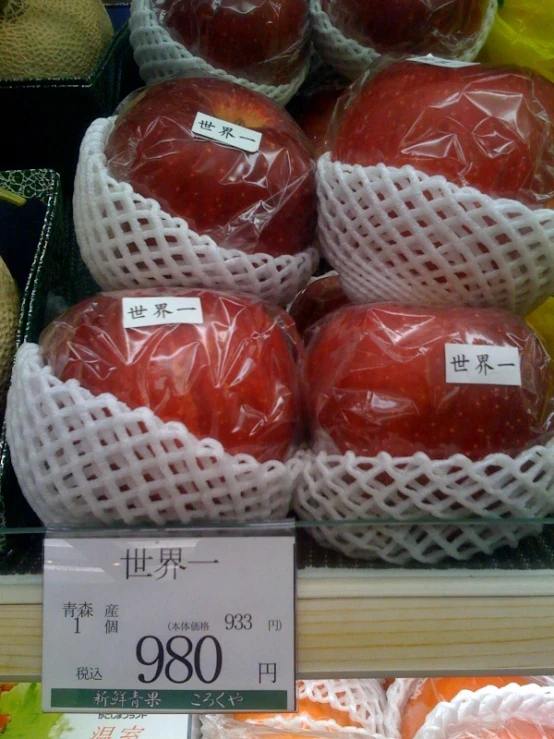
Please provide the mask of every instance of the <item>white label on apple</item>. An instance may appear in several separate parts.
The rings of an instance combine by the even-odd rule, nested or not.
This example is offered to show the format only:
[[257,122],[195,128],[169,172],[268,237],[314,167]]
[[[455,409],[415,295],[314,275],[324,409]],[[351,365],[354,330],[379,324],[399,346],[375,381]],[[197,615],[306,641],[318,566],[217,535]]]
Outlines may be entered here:
[[157,297],[122,298],[123,328],[137,328],[147,326],[174,324],[203,324],[203,313],[200,298],[171,297],[162,295]]
[[439,58],[430,54],[425,56],[417,56],[409,58],[408,61],[425,64],[429,65],[454,69],[472,66],[479,66],[479,64],[474,62],[466,62],[458,60],[445,59]]
[[62,722],[55,727],[57,739],[191,739],[191,716],[184,714],[151,715],[137,711],[129,711],[125,714],[112,713],[108,708],[107,712],[96,714],[65,714]]
[[279,712],[295,710],[295,539],[287,522],[273,523],[265,535],[237,536],[235,531],[197,529],[188,535],[160,533],[94,537],[84,536],[46,537],[44,547],[43,665],[43,709],[47,711],[120,714],[165,713]]
[[446,382],[453,384],[471,384],[521,386],[521,374],[519,353],[517,347],[507,346],[496,346],[472,344],[445,344]]
[[257,152],[259,149],[262,137],[261,133],[211,116],[198,111],[192,129],[192,133],[208,139],[252,153]]

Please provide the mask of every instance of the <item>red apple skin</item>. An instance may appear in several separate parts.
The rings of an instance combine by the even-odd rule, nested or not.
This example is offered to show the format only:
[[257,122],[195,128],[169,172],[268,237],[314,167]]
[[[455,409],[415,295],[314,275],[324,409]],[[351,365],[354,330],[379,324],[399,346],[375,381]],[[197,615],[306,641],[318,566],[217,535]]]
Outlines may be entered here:
[[376,50],[380,53],[432,53],[442,57],[457,57],[464,50],[473,45],[483,25],[490,0],[389,0],[369,3],[365,0],[322,0],[322,9],[329,15],[332,22],[344,35]]
[[[128,182],[142,196],[156,199],[168,213],[185,218],[193,231],[212,237],[220,247],[251,253],[265,253],[275,256],[299,253],[312,245],[316,220],[315,174],[309,144],[301,130],[288,114],[265,97],[233,83],[209,78],[188,78],[167,81],[148,87],[121,112],[106,145],[109,172],[118,180]],[[250,153],[192,134],[191,130],[198,111],[232,123],[237,123],[262,133],[259,152]]]
[[310,48],[310,27],[308,1],[304,0],[163,0],[156,5],[160,10],[160,22],[191,52],[214,66],[257,83],[276,85],[287,84],[300,73],[309,56]]
[[340,283],[339,276],[335,273],[330,273],[314,280],[296,296],[289,308],[289,313],[294,320],[301,336],[306,337],[308,331],[315,324],[330,313],[345,305],[349,304],[349,300],[345,294]]
[[[437,460],[459,452],[476,461],[493,452],[517,453],[554,430],[554,411],[549,358],[538,338],[517,315],[493,308],[479,309],[468,308],[422,309],[390,303],[342,307],[315,327],[303,367],[303,379],[312,446],[315,450],[343,454],[350,450],[360,456],[374,456],[383,451],[400,458],[420,451]],[[446,384],[445,343],[476,344],[517,347],[520,355],[522,386]]]
[[528,70],[512,68],[494,68],[477,65],[453,69],[401,60],[392,64],[365,82],[343,115],[332,148],[332,157],[343,162],[368,166],[384,163],[393,167],[412,166],[430,175],[443,175],[454,184],[474,186],[484,193],[498,197],[516,198],[530,204],[539,204],[549,200],[554,192],[554,85],[544,78]]
[[[165,422],[180,421],[199,439],[209,437],[217,439],[229,454],[247,453],[261,461],[284,460],[297,438],[301,416],[300,382],[295,354],[303,350],[291,318],[281,309],[269,308],[247,296],[218,293],[213,291],[172,289],[141,289],[99,294],[71,308],[47,327],[40,337],[41,354],[58,378],[64,381],[75,379],[95,395],[110,392],[131,408],[148,407]],[[169,325],[124,329],[122,323],[122,297],[171,296],[200,297],[204,316],[203,325]]]
[[333,115],[337,102],[344,91],[345,86],[324,87],[293,99],[292,104],[289,109],[294,119],[306,135],[311,144],[313,155],[316,158],[327,151],[327,135],[328,127]]

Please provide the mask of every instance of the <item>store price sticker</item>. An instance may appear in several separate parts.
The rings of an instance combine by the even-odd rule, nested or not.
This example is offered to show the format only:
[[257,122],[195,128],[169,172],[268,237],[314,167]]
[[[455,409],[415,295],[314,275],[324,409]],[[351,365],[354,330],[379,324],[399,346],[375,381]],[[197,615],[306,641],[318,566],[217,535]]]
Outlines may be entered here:
[[177,536],[46,537],[44,550],[43,663],[43,711],[84,713],[209,713],[295,710],[295,539],[291,534],[238,536],[220,531],[219,535]]

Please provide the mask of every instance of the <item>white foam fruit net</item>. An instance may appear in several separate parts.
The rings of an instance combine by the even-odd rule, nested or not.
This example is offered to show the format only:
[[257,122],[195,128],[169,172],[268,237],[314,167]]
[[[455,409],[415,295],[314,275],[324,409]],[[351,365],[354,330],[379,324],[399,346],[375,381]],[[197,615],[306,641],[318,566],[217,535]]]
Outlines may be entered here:
[[[357,457],[352,451],[342,455],[302,451],[296,456],[304,462],[295,490],[292,506],[301,519],[324,522],[321,527],[310,526],[308,531],[323,546],[337,550],[348,556],[404,564],[412,560],[432,564],[446,559],[465,560],[480,552],[489,554],[502,545],[515,546],[522,537],[541,532],[540,518],[554,512],[554,440],[547,446],[535,446],[513,457],[498,452],[475,462],[459,453],[444,460],[432,460],[421,451],[410,457],[395,458],[384,452],[373,458]],[[384,523],[354,523],[384,518]],[[483,523],[475,523],[475,519],[483,519]]]
[[[328,14],[322,9],[321,0],[309,0],[313,27],[313,35],[315,47],[324,60],[342,74],[351,79],[357,79],[380,55],[375,49],[361,44],[355,40],[347,37],[333,24]],[[460,50],[451,56],[461,61],[471,61],[475,59],[486,41],[492,27],[498,5],[498,0],[490,0],[482,27],[473,44]]]
[[130,41],[142,79],[148,84],[174,77],[181,77],[193,74],[198,74],[212,76],[247,87],[271,99],[279,105],[285,106],[296,93],[307,75],[309,67],[309,59],[299,74],[288,83],[276,86],[265,84],[258,84],[244,78],[235,76],[211,65],[207,62],[189,52],[183,44],[173,39],[168,30],[159,23],[151,0],[132,0],[129,25],[130,29]]
[[130,525],[146,521],[157,525],[198,520],[250,522],[284,518],[289,510],[292,492],[299,469],[298,460],[259,462],[247,454],[229,455],[215,439],[198,439],[180,422],[165,423],[147,408],[131,409],[111,394],[93,395],[75,380],[61,382],[43,362],[37,344],[28,343],[21,346],[16,356],[7,408],[8,438],[12,461],[20,486],[30,505],[46,525],[71,525],[120,522]]
[[514,200],[492,198],[473,188],[456,186],[441,176],[428,176],[412,167],[393,168],[382,164],[370,167],[333,162],[327,152],[319,159],[317,176],[319,237],[324,255],[339,274],[344,290],[353,302],[392,300],[424,306],[436,304],[495,306],[525,314],[554,292],[554,210],[545,209],[533,210]]
[[246,254],[240,251],[219,248],[210,237],[200,235],[191,230],[184,219],[171,216],[164,212],[157,201],[143,197],[134,191],[130,184],[117,181],[109,174],[104,147],[115,122],[113,118],[96,120],[88,130],[82,142],[75,183],[74,200],[74,217],[76,236],[83,259],[97,283],[106,290],[140,287],[167,286],[198,287],[243,292],[280,305],[286,304],[306,285],[317,266],[319,258],[317,249],[313,248],[295,255]]
[[261,723],[265,726],[299,732],[347,732],[355,734],[370,734],[374,737],[383,735],[383,722],[386,706],[386,698],[385,693],[379,681],[372,679],[347,680],[337,679],[318,681],[299,681],[297,684],[298,700],[307,699],[315,703],[328,704],[332,709],[347,715],[352,722],[352,726],[344,727],[332,718],[324,719],[316,719],[301,710],[296,714],[275,714],[268,718],[264,715],[258,722],[254,715],[250,721],[254,723]]
[[470,691],[462,691],[450,702],[440,702],[427,717],[423,725],[416,734],[414,739],[453,739],[461,736],[478,738],[495,733],[511,720],[527,722],[533,726],[542,726],[552,730],[554,726],[554,689],[550,687],[543,687],[536,685],[521,685],[513,684],[502,688],[486,687],[474,692]]

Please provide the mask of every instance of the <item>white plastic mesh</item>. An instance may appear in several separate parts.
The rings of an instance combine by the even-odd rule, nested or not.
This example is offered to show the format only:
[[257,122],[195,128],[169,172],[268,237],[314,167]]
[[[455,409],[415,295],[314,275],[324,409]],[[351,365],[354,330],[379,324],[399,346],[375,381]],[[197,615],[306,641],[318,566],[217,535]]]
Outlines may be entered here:
[[130,28],[130,41],[134,51],[134,56],[144,81],[149,84],[173,77],[180,77],[192,74],[200,74],[214,76],[249,88],[268,97],[278,104],[283,106],[291,100],[306,77],[309,69],[309,59],[299,74],[287,84],[277,86],[255,83],[244,78],[237,77],[211,65],[202,59],[190,53],[185,46],[172,38],[168,30],[159,23],[150,0],[133,0],[129,24]]
[[96,397],[74,380],[62,383],[42,361],[38,345],[29,343],[20,347],[16,356],[7,408],[8,438],[13,465],[23,492],[31,506],[45,524],[74,525],[117,522],[128,524],[150,522],[157,525],[198,520],[231,520],[249,522],[284,518],[289,510],[292,491],[299,469],[299,461],[260,463],[247,454],[229,455],[215,439],[196,439],[180,422],[165,423],[147,408],[131,409],[108,392]]
[[306,285],[317,266],[319,256],[316,248],[294,255],[271,256],[266,254],[246,254],[240,251],[219,248],[211,238],[194,233],[183,218],[173,217],[164,212],[157,201],[142,197],[127,183],[119,182],[109,174],[104,147],[115,122],[113,118],[96,120],[89,128],[82,142],[74,193],[74,217],[76,234],[83,259],[98,284],[105,290],[139,287],[182,286],[238,291],[253,295],[271,303],[286,304]]
[[[374,458],[360,458],[350,452],[344,455],[304,452],[296,455],[305,462],[294,493],[293,508],[302,519],[335,523],[307,529],[319,543],[354,558],[381,559],[398,565],[413,560],[432,564],[448,558],[464,560],[479,552],[490,553],[503,544],[514,546],[523,536],[540,532],[540,523],[510,523],[509,518],[538,519],[554,511],[554,440],[547,446],[535,446],[513,458],[503,454],[491,454],[476,463],[460,453],[443,460],[432,460],[421,451],[411,457],[394,458],[384,451]],[[349,522],[388,518],[388,523],[353,525]],[[433,520],[429,523],[394,524],[391,519],[396,521]],[[463,525],[463,521],[488,518],[493,520]]]
[[411,167],[393,168],[382,164],[370,167],[353,166],[331,161],[327,152],[318,161],[319,236],[324,255],[340,275],[345,292],[353,302],[392,300],[424,306],[438,304],[497,306],[525,314],[554,292],[554,210],[533,210],[513,200],[492,198],[473,188],[456,186],[441,176],[429,176]]
[[[327,13],[322,9],[320,0],[310,0],[310,5],[313,27],[313,37],[316,48],[324,60],[342,74],[351,79],[356,79],[381,55],[372,48],[364,46],[353,39],[348,38],[337,28],[333,24]],[[497,0],[490,0],[481,30],[473,45],[452,56],[462,61],[471,61],[476,58],[487,38],[492,27],[498,5]]]
[[401,735],[400,731],[402,719],[402,715],[410,697],[422,679],[416,678],[396,678],[389,687],[386,694],[386,706],[383,718],[384,734],[392,739],[400,739]]
[[440,702],[427,717],[414,739],[447,739],[451,737],[484,735],[484,730],[499,730],[510,718],[528,722],[532,725],[554,728],[554,689],[550,687],[542,687],[535,685],[522,685],[513,684],[502,688],[486,687],[474,692],[462,691],[450,702]]
[[375,734],[383,734],[383,719],[386,703],[385,693],[379,681],[374,679],[367,679],[351,680],[338,679],[334,680],[314,681],[299,682],[299,699],[306,698],[314,702],[328,704],[335,710],[347,712],[354,726],[359,726],[368,733]]
[[[333,709],[348,715],[353,725],[346,728],[332,719],[314,719],[308,714],[301,711],[297,714],[273,714],[270,719],[265,717],[259,722],[266,726],[294,731],[335,732],[377,735],[383,735],[383,722],[386,705],[386,696],[379,680],[370,679],[350,680],[337,679],[318,681],[299,681],[297,685],[298,699],[307,699],[315,703],[329,704]],[[258,723],[254,717],[251,722]]]

